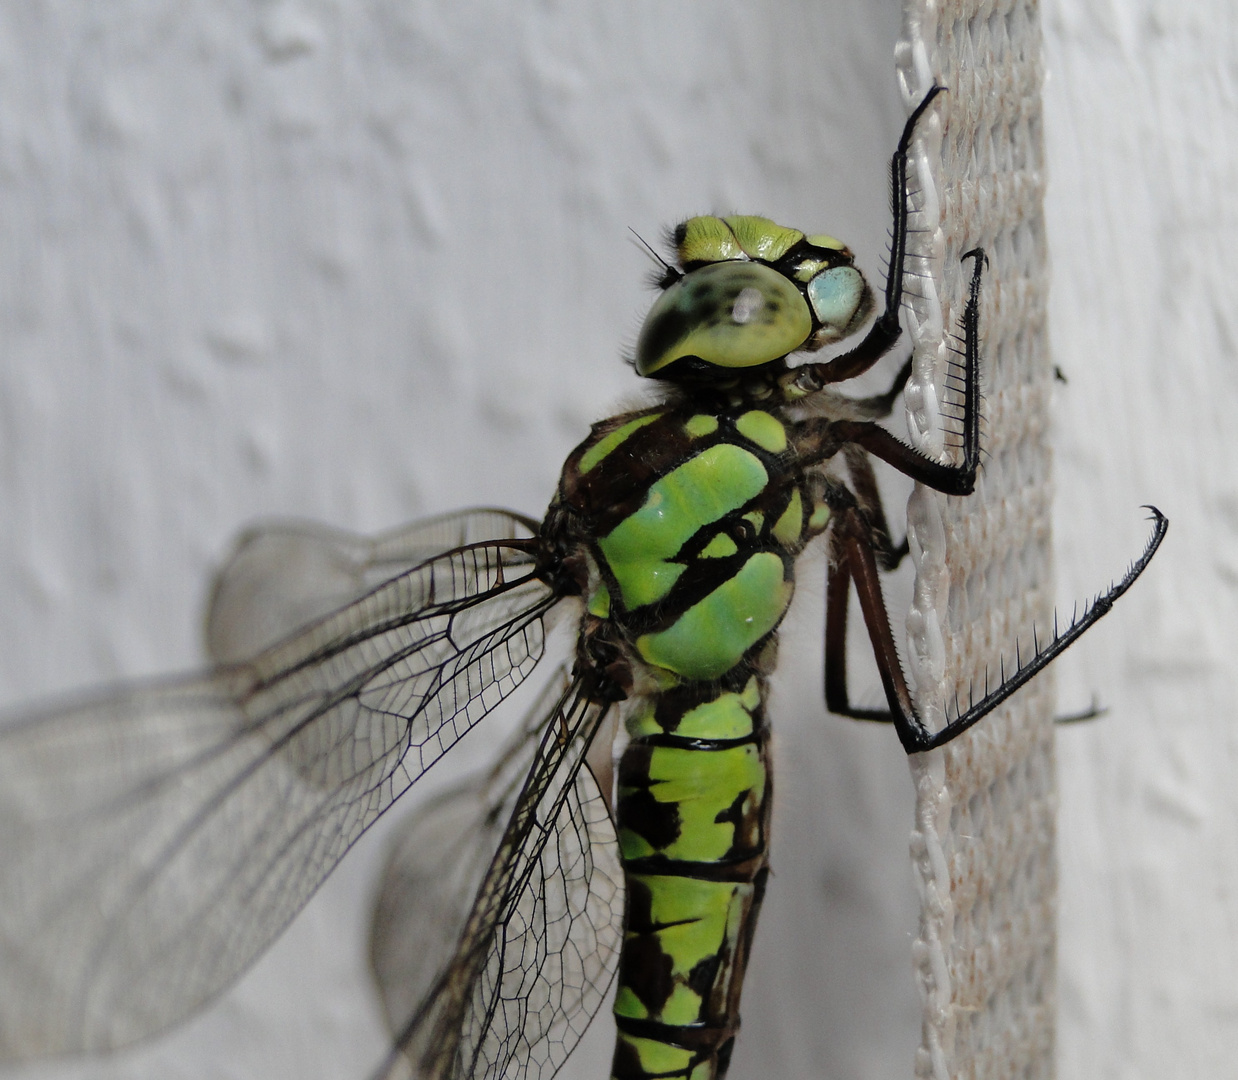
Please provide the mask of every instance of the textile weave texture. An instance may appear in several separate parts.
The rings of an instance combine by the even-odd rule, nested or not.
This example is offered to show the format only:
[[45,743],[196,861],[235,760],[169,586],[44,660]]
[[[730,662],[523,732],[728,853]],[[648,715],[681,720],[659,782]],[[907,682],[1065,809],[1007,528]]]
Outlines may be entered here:
[[[952,499],[918,486],[908,504],[908,530],[918,577],[907,622],[910,675],[920,713],[934,730],[951,718],[1034,649],[1033,632],[1052,634],[1051,475],[1048,410],[1053,376],[1046,331],[1047,265],[1043,211],[1042,68],[1039,8],[1035,1],[907,0],[897,60],[905,104],[911,110],[935,82],[948,88],[919,126],[909,167],[914,201],[907,320],[914,348],[914,368],[906,399],[913,442],[930,455],[952,454],[960,401],[947,376],[961,374],[960,324],[972,264],[960,262],[965,251],[981,246],[988,255],[981,306],[982,465],[975,494]],[[935,1080],[983,1080],[1000,1077],[1046,1080],[1054,1075],[1056,890],[1053,686],[1047,672],[963,736],[940,750],[910,758],[918,805],[910,846],[921,899],[920,930],[914,949],[924,1011],[914,1075]]]

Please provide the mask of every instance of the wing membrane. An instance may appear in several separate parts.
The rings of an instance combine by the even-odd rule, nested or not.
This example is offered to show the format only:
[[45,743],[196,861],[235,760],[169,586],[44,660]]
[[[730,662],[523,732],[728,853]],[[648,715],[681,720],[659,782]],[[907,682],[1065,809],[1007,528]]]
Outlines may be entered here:
[[118,1047],[159,1030],[197,1008],[233,980],[292,918],[361,833],[414,781],[528,674],[543,653],[543,617],[558,598],[537,576],[534,544],[483,543],[446,553],[395,578],[251,660],[195,677],[108,692],[0,727],[0,1060]]
[[568,679],[562,667],[545,685],[520,725],[489,769],[468,777],[416,809],[400,822],[386,861],[371,922],[370,961],[388,1025],[394,1036],[399,1034],[430,993],[437,978],[452,957],[478,889],[502,839],[524,781],[536,757],[546,724],[554,714]]
[[380,584],[446,551],[483,542],[526,539],[537,535],[538,522],[500,509],[473,509],[419,521],[373,538],[308,522],[288,520],[258,523],[243,532],[212,582],[205,631],[208,656],[213,664],[227,664],[246,660],[317,619],[347,605]]
[[[623,892],[616,837],[606,804],[584,760],[587,749],[603,720],[606,706],[589,701],[578,683],[567,690],[552,710],[523,786],[512,790],[510,817],[480,884],[451,959],[397,1040],[397,1047],[379,1075],[387,1078],[403,1074],[402,1051],[420,1080],[551,1077],[562,1065],[599,1007],[615,971],[622,934]],[[389,985],[384,994],[389,1015],[394,1005],[406,1007],[409,999],[396,1000]]]

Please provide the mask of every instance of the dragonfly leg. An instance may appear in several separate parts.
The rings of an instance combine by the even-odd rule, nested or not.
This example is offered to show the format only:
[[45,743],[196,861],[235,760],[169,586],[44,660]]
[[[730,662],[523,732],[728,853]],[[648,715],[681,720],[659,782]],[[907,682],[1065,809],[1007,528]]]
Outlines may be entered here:
[[[855,719],[892,722],[908,754],[934,749],[951,741],[996,708],[1039,673],[1105,615],[1147,567],[1167,532],[1168,520],[1154,507],[1149,507],[1154,523],[1153,532],[1143,552],[1119,581],[1102,594],[1064,631],[1055,630],[1052,642],[1035,650],[1034,654],[1001,682],[937,732],[930,732],[916,714],[896,648],[880,586],[878,562],[870,525],[847,489],[833,488],[830,493],[835,512],[831,524],[829,575],[827,581],[825,684],[827,707],[836,714]],[[845,644],[849,587],[853,580],[890,710],[857,709],[850,704],[847,689]]]
[[873,323],[865,337],[857,346],[825,363],[806,365],[822,384],[845,381],[858,376],[869,369],[895,345],[901,335],[899,316],[904,288],[904,266],[906,254],[909,211],[908,204],[908,153],[916,126],[935,98],[946,89],[941,86],[933,86],[907,120],[891,161],[892,197],[892,217],[891,244],[885,289],[885,309]]
[[979,296],[983,265],[986,258],[982,249],[973,249],[962,257],[975,259],[969,290],[969,298],[963,315],[964,339],[964,394],[961,436],[963,455],[959,464],[947,464],[932,460],[873,422],[848,420],[827,422],[821,430],[821,449],[814,456],[829,457],[848,442],[857,445],[916,481],[946,494],[959,496],[969,494],[974,490],[980,457],[979,364]]
[[[838,507],[831,523],[831,555],[827,581],[825,649],[825,691],[827,706],[832,713],[855,719],[895,723],[902,739],[904,728],[911,726],[924,730],[916,717],[891,629],[881,590],[871,526],[855,503]],[[846,670],[846,634],[850,587],[853,580],[890,709],[880,710],[853,707],[849,701]]]
[[[948,743],[985,716],[1033,678],[1111,610],[1118,598],[1125,593],[1148,565],[1166,535],[1168,524],[1166,517],[1155,507],[1148,506],[1153,522],[1153,532],[1143,551],[1120,580],[1094,599],[1084,612],[1064,631],[1055,630],[1052,642],[1042,647],[1038,646],[1030,659],[1019,663],[1017,671],[1003,678],[999,685],[940,730],[932,734],[919,745],[909,748],[909,752],[931,749]],[[1090,718],[1086,713],[1078,716],[1062,718],[1063,722]]]
[[965,496],[974,490],[980,460],[979,367],[979,297],[982,272],[986,257],[982,249],[972,249],[962,259],[975,258],[975,264],[969,288],[969,296],[962,320],[964,329],[964,394],[961,437],[962,459],[958,464],[946,464],[929,458],[873,421],[810,419],[798,426],[796,451],[805,466],[828,459],[852,444],[883,460],[914,480],[949,495]]
[[867,709],[850,706],[847,684],[846,640],[851,575],[845,552],[841,552],[831,559],[827,576],[824,670],[824,686],[827,709],[833,714],[859,720],[891,722],[893,718],[889,710]]
[[896,569],[903,557],[909,553],[909,545],[906,538],[896,547],[892,542],[889,526],[871,462],[861,447],[847,443],[842,449],[850,480],[850,491],[854,495],[862,513],[869,524],[870,537],[882,570],[888,571]]

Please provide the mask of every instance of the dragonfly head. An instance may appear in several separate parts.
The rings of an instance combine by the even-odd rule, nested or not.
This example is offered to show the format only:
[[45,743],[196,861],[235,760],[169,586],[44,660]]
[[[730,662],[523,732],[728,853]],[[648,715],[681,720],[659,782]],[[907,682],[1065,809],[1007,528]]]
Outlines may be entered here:
[[757,216],[700,216],[681,223],[672,234],[679,268],[670,268],[659,284],[664,289],[646,318],[637,342],[636,369],[643,376],[672,380],[733,377],[737,369],[756,368],[777,361],[798,350],[813,350],[843,339],[857,330],[873,309],[872,294],[849,249],[838,240],[824,235],[809,236]]

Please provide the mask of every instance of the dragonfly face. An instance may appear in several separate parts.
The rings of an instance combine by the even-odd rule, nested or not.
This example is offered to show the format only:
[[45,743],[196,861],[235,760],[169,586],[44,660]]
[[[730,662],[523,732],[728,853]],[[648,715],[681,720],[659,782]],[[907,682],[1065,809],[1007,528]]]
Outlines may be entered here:
[[861,272],[852,265],[851,251],[830,236],[807,236],[761,217],[734,216],[723,219],[709,216],[691,218],[677,227],[673,234],[681,270],[670,269],[662,281],[664,291],[644,321],[635,354],[638,374],[674,381],[717,378],[723,373],[770,364],[798,350],[813,350],[850,336],[872,312],[872,294]]
[[[929,461],[879,426],[908,375],[906,364],[886,395],[852,400],[830,388],[871,368],[897,341],[907,223],[906,153],[916,123],[938,91],[914,112],[894,157],[894,243],[883,311],[856,345],[825,362],[791,364],[787,355],[851,337],[871,313],[871,293],[843,244],[752,217],[693,217],[675,232],[676,258],[639,339],[636,367],[662,390],[656,405],[600,422],[569,458],[544,521],[492,509],[449,515],[373,539],[275,525],[249,534],[215,587],[211,624],[217,666],[199,676],[103,691],[0,726],[0,1061],[114,1048],[159,1032],[216,996],[263,951],[362,833],[534,669],[545,651],[545,618],[564,600],[584,601],[573,662],[538,702],[492,772],[438,803],[418,834],[461,857],[389,880],[376,924],[376,965],[394,1038],[383,1076],[410,1060],[421,1077],[551,1077],[568,1055],[618,972],[614,1078],[716,1080],[725,1074],[738,1028],[743,975],[766,882],[771,794],[766,688],[799,557],[812,537],[827,533],[826,698],[835,713],[890,722],[909,753],[937,747],[976,723],[1085,631],[1140,574],[1164,533],[1164,518],[1132,571],[1077,623],[939,732],[925,729],[903,679],[877,576],[906,552],[892,542],[868,455],[942,491],[965,495],[974,484],[979,454],[978,314],[984,254],[976,251],[967,305],[961,461]],[[847,698],[843,644],[852,583],[873,642],[889,709],[853,709]],[[628,727],[611,813],[585,759],[600,730],[618,712]],[[429,906],[462,913],[440,958],[416,957]],[[404,888],[411,879],[433,881],[428,900]],[[297,565],[330,568],[309,580],[296,577]]]

